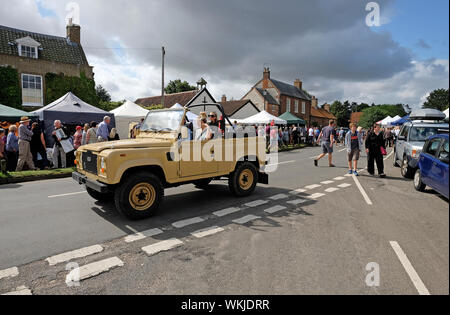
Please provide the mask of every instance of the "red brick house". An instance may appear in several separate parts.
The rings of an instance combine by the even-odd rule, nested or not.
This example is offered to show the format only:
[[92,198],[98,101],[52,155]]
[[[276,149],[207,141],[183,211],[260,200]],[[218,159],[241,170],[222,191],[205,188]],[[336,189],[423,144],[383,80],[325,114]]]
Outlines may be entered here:
[[263,74],[263,78],[257,83],[251,89],[242,99],[250,99],[261,111],[264,110],[273,115],[278,116],[286,112],[290,112],[296,116],[306,121],[309,126],[311,119],[311,97],[307,92],[303,90],[303,84],[301,80],[296,79],[293,85],[271,78],[270,68],[265,68]]

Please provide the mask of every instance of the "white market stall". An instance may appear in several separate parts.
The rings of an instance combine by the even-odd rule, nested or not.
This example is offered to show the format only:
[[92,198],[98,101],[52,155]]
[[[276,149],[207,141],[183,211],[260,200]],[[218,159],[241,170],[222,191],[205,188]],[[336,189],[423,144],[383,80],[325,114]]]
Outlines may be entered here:
[[273,122],[277,125],[287,125],[287,121],[280,118],[272,115],[265,111],[263,111],[259,113],[246,119],[236,121],[240,124],[251,125],[255,125],[260,124],[269,125]]
[[127,100],[122,106],[110,112],[115,115],[117,129],[120,139],[126,139],[130,138],[129,127],[131,123],[138,123],[141,119],[146,117],[149,111],[136,104],[132,102]]

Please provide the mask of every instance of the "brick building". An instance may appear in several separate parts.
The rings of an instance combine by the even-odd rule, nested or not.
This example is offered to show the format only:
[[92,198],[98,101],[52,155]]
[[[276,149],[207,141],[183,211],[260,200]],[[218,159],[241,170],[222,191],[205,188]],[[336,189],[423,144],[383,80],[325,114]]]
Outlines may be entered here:
[[276,80],[271,77],[270,69],[265,67],[263,74],[263,78],[257,83],[251,89],[242,99],[250,99],[261,111],[264,110],[273,115],[278,116],[286,112],[290,112],[296,116],[306,121],[308,125],[311,119],[311,97],[307,92],[303,90],[303,84],[301,80],[296,79],[293,85]]
[[331,107],[330,105],[326,103],[320,107],[318,104],[318,99],[313,96],[312,98],[311,115],[311,125],[317,124],[316,125],[322,128],[323,127],[328,126],[330,120],[337,120],[337,119],[330,111]]
[[71,76],[80,77],[81,72],[84,72],[87,78],[94,79],[93,67],[89,65],[81,44],[81,27],[71,23],[66,27],[67,37],[60,37],[35,33],[16,29],[0,25],[0,66],[10,66],[18,70],[20,78],[22,93],[22,102],[24,107],[42,107],[45,103],[45,75],[48,73],[63,74],[66,76]]

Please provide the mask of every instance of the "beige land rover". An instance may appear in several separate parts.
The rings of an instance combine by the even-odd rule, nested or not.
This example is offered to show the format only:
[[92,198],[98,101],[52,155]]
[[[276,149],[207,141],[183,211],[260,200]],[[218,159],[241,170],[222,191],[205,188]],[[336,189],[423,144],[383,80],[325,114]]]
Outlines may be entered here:
[[[255,189],[257,183],[268,184],[268,175],[264,172],[266,164],[266,144],[265,139],[249,132],[240,134],[233,128],[220,104],[203,104],[190,106],[185,108],[151,111],[147,116],[136,139],[91,144],[80,147],[76,153],[77,170],[71,177],[81,185],[85,185],[89,195],[100,201],[114,201],[117,209],[125,216],[134,220],[146,218],[154,214],[159,207],[163,197],[165,188],[175,187],[186,184],[193,184],[200,188],[206,188],[212,180],[227,179],[230,190],[237,197],[249,196]],[[221,118],[208,141],[195,137],[195,124],[199,122],[197,116],[203,112],[208,113],[214,112]],[[227,121],[229,126],[225,127]]]

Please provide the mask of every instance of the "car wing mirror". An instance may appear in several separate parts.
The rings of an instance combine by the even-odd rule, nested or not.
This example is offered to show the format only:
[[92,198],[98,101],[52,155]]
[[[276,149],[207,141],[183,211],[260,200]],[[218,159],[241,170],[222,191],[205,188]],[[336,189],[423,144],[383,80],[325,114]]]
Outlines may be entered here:
[[186,139],[190,136],[189,135],[187,127],[183,126],[181,129],[181,135],[182,139]]

